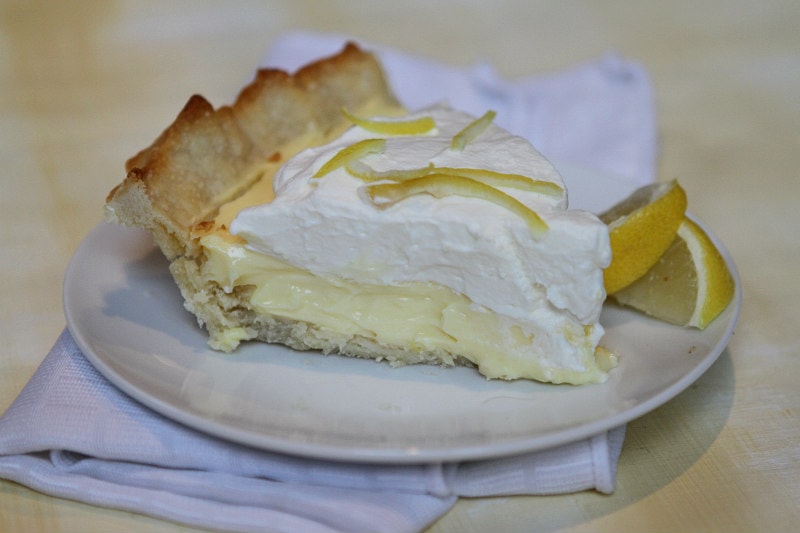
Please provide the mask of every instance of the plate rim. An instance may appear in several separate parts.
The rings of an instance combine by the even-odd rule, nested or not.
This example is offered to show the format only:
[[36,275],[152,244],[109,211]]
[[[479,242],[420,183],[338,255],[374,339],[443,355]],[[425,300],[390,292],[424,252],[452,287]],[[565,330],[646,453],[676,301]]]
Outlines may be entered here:
[[263,450],[314,459],[383,464],[416,464],[496,458],[546,449],[588,438],[623,425],[665,404],[686,389],[707,371],[725,350],[737,324],[741,308],[742,295],[740,275],[729,251],[714,233],[699,219],[691,213],[686,214],[690,218],[703,228],[720,251],[733,277],[735,286],[728,323],[718,341],[701,360],[686,373],[658,393],[622,412],[592,422],[566,428],[529,438],[520,438],[490,445],[470,445],[458,447],[431,447],[423,449],[400,447],[342,446],[300,442],[222,425],[157,398],[141,390],[110,366],[94,349],[73,313],[72,296],[68,289],[78,267],[79,259],[101,232],[119,228],[106,222],[98,223],[82,241],[73,255],[65,272],[62,299],[68,329],[79,348],[94,368],[120,390],[140,403],[158,413],[191,428],[214,437]]

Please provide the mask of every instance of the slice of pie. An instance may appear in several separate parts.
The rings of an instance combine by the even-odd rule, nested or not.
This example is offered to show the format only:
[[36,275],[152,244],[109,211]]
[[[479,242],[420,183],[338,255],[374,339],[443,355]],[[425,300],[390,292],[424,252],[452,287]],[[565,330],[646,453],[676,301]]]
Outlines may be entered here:
[[171,126],[149,147],[127,162],[128,177],[108,195],[105,215],[109,221],[149,229],[166,257],[189,310],[208,331],[211,348],[231,352],[243,341],[255,340],[389,362],[396,366],[415,363],[473,365],[486,377],[577,384],[603,381],[615,361],[598,344],[604,332],[598,321],[605,295],[602,272],[610,259],[607,227],[592,214],[567,209],[567,194],[559,174],[528,142],[493,125],[491,112],[477,119],[442,105],[407,114],[393,97],[374,57],[350,43],[340,54],[311,64],[292,75],[276,70],[262,70],[231,107],[214,108],[200,96],[193,96]]

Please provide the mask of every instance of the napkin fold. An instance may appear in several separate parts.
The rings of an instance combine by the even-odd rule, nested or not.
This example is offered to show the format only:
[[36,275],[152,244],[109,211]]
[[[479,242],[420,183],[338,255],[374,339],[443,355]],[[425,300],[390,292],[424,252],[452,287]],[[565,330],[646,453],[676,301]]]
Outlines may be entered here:
[[[512,133],[527,138],[545,157],[573,162],[642,184],[654,181],[657,143],[653,94],[647,71],[640,64],[610,53],[598,59],[557,72],[514,80],[503,80],[490,64],[481,63],[465,68],[443,64],[386,47],[358,43],[379,57],[390,85],[403,105],[411,111],[445,101],[455,108],[479,117],[490,108],[497,112],[495,122]],[[339,52],[348,36],[297,31],[286,35],[273,44],[261,62],[262,66],[278,67],[293,71],[312,60]]]
[[[625,427],[553,449],[491,460],[413,465],[368,465],[301,458],[250,448],[200,433],[153,412],[119,391],[91,366],[65,330],[25,388],[0,419],[0,476],[54,496],[150,515],[194,526],[229,531],[315,532],[360,531],[419,532],[449,510],[458,497],[553,494],[590,490],[612,493]],[[408,108],[415,109],[446,99],[454,107],[478,114],[495,108],[499,124],[531,140],[545,155],[582,163],[643,183],[654,178],[655,130],[649,80],[643,68],[614,55],[549,76],[504,82],[485,64],[463,70],[381,47],[376,48],[396,94]],[[276,41],[264,64],[292,69],[308,61],[337,51],[346,39],[340,36],[295,32]]]
[[94,369],[65,330],[25,388],[0,420],[0,476],[48,494],[102,506],[138,512],[195,526],[228,531],[313,532],[415,532],[423,529],[448,510],[459,496],[482,496],[528,494],[555,494],[594,489],[607,494],[613,491],[617,463],[624,437],[624,427],[554,449],[493,460],[412,465],[367,465],[300,458],[250,448],[203,434],[159,415],[122,393]]

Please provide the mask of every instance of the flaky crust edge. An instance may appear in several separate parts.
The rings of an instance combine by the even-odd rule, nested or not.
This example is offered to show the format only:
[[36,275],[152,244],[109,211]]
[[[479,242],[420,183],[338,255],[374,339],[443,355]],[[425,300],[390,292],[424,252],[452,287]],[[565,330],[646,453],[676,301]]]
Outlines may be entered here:
[[233,104],[215,109],[203,96],[193,95],[175,119],[152,144],[126,162],[126,178],[107,195],[104,215],[108,222],[147,229],[170,263],[170,270],[184,298],[185,306],[209,332],[209,344],[217,350],[232,351],[241,341],[250,339],[283,344],[299,350],[311,349],[391,362],[396,365],[417,363],[468,364],[467,360],[448,353],[422,353],[400,346],[387,346],[359,336],[350,337],[319,328],[312,324],[254,312],[248,302],[253,287],[241,286],[228,293],[202,275],[205,258],[199,239],[221,206],[248,189],[257,174],[252,171],[268,160],[282,157],[282,148],[311,131],[321,137],[346,125],[341,108],[396,114],[401,108],[388,86],[377,59],[349,42],[340,53],[307,65],[293,74],[274,69],[260,69],[252,82],[241,91]]
[[311,131],[322,136],[345,123],[340,109],[397,109],[399,105],[389,89],[377,59],[349,42],[339,54],[311,63],[292,74],[276,69],[260,69],[250,84],[243,88],[233,104],[216,109],[201,95],[193,95],[175,119],[152,144],[126,162],[126,178],[107,195],[104,214],[107,221],[128,226],[141,227],[153,232],[156,242],[168,259],[198,253],[196,236],[192,234],[198,225],[212,218],[220,207],[249,188],[255,178],[252,170],[268,159],[280,158],[283,147]]

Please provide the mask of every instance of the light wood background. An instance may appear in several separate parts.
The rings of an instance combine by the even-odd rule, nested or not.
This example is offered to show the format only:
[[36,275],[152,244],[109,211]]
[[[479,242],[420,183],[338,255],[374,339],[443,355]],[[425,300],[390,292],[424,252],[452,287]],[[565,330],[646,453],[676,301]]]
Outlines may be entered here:
[[[697,383],[668,404],[630,424],[619,468],[618,489],[611,497],[588,492],[568,496],[465,499],[429,529],[431,533],[502,531],[591,532],[609,531],[792,531],[800,527],[800,279],[798,268],[800,236],[800,3],[791,1],[562,2],[449,0],[367,1],[59,1],[0,1],[0,334],[0,412],[13,401],[64,327],[60,295],[63,272],[78,243],[101,219],[101,206],[108,189],[122,179],[124,160],[149,143],[196,91],[217,104],[230,102],[276,36],[290,29],[332,30],[462,66],[488,60],[506,77],[526,76],[566,67],[615,51],[645,64],[654,82],[660,134],[660,177],[678,177],[688,192],[691,210],[712,227],[736,259],[744,283],[744,305],[736,335],[717,363]],[[150,518],[48,497],[13,483],[0,481],[0,530],[6,532],[176,532],[190,529]]]

